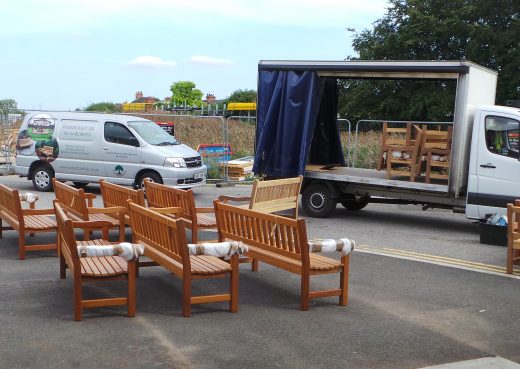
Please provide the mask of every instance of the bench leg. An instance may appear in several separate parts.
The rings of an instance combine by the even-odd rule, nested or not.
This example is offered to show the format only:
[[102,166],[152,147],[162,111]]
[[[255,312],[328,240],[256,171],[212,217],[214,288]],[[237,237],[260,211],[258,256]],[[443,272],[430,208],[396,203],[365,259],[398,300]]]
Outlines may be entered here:
[[191,278],[189,278],[183,277],[183,288],[182,301],[182,305],[183,317],[190,317],[191,315]]
[[239,268],[238,255],[236,254],[231,257],[231,262],[230,264],[232,269],[230,275],[231,273],[230,280],[230,294],[231,296],[229,310],[233,313],[238,311],[238,295],[239,273]]
[[19,258],[20,260],[24,260],[25,258],[25,235],[22,230],[22,232],[19,232],[19,238],[18,242],[19,250]]
[[136,312],[136,267],[137,261],[128,261],[128,273],[127,277],[128,289],[128,317],[134,317]]
[[255,272],[257,272],[259,269],[259,261],[257,259],[253,259],[252,262],[251,270]]
[[73,294],[74,314],[74,320],[77,321],[81,321],[82,319],[82,283],[80,278],[78,278],[75,274],[74,279],[74,290]]
[[300,307],[302,311],[307,311],[309,308],[309,304],[310,296],[309,298],[310,286],[310,275],[305,273],[302,273],[301,278],[301,296]]
[[339,297],[339,305],[344,306],[348,305],[348,295],[349,273],[349,255],[345,255],[347,256],[342,256],[341,261],[343,265],[340,275],[340,284],[341,294]]
[[59,260],[60,258],[60,279],[65,279],[66,277],[66,269],[67,267],[64,256],[63,256],[60,251]]

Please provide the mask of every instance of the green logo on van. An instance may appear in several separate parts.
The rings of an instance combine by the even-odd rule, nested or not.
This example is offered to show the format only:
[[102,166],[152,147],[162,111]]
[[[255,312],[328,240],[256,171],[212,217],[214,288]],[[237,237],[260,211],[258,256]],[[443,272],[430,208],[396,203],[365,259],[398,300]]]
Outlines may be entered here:
[[123,176],[126,173],[123,166],[119,164],[115,166],[113,171],[115,175],[119,176]]

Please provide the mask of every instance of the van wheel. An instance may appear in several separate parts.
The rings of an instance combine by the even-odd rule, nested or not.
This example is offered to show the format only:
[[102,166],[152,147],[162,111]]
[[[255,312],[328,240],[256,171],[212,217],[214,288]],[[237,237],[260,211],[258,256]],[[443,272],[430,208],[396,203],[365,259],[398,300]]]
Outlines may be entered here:
[[160,175],[154,172],[145,172],[138,178],[137,183],[137,188],[140,189],[144,189],[144,180],[147,179],[153,182],[161,184],[163,183],[162,179]]
[[325,184],[315,183],[306,187],[303,192],[301,201],[304,212],[311,217],[321,218],[326,217],[332,213],[335,210],[337,203],[336,199],[332,198],[329,188]]
[[86,182],[72,182],[76,188],[83,188],[88,187],[86,186],[90,183]]
[[33,186],[37,191],[48,192],[53,190],[52,182],[52,178],[54,177],[54,173],[53,168],[47,165],[43,165],[38,167],[34,170],[32,178]]

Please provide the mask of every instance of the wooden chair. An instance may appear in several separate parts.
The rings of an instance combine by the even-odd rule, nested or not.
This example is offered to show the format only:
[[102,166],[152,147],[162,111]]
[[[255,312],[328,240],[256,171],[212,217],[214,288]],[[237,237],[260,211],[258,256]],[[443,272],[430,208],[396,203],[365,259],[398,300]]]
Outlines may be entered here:
[[[125,215],[127,212],[127,208],[122,206],[117,206],[106,208],[96,208],[92,207],[92,200],[96,195],[85,193],[83,189],[77,189],[60,182],[53,178],[53,184],[56,198],[59,202],[61,206],[72,220],[79,221],[106,221],[111,223],[113,228],[119,228],[119,233],[118,242],[123,242],[125,239]],[[84,240],[90,240],[91,231],[84,231]],[[103,239],[108,239],[108,229],[104,229]]]
[[[386,173],[386,179],[390,179],[392,175],[408,176],[410,181],[415,181],[416,175],[416,168],[422,135],[422,130],[414,124],[413,128],[415,132],[415,140],[408,146],[388,146],[388,149],[386,161],[387,168]],[[400,169],[395,169],[396,166]]]
[[[56,223],[53,217],[54,213],[54,209],[34,209],[34,203],[31,204],[29,209],[22,208],[19,192],[4,185],[0,185],[0,239],[4,230],[16,230],[19,234],[18,242],[19,256],[19,260],[24,260],[26,251],[47,250],[57,249],[57,243],[30,245],[26,245],[26,234],[34,235],[36,233],[43,233],[56,232]],[[3,226],[4,221],[10,226]]]
[[198,231],[201,229],[216,229],[216,221],[214,217],[214,209],[211,207],[196,207],[195,202],[194,195],[192,190],[180,190],[147,180],[145,180],[144,184],[148,205],[149,207],[158,208],[182,208],[182,211],[175,214],[175,218],[184,220],[186,228],[190,229],[192,234],[191,239],[192,243],[197,243],[198,239]]
[[513,266],[520,263],[520,200],[516,200],[514,205],[512,204],[507,204],[508,233],[508,241],[507,258],[506,271],[509,275],[513,273]]
[[[246,255],[252,258],[256,259],[300,276],[301,282],[300,310],[308,310],[310,299],[324,297],[339,296],[339,305],[347,305],[348,299],[348,287],[349,255],[342,256],[340,261],[309,252],[308,241],[304,219],[292,219],[271,214],[266,214],[229,205],[215,199],[214,204],[218,227],[219,241],[233,240],[242,242],[248,245],[249,249]],[[330,274],[335,272],[340,274],[339,288],[330,290],[310,291],[310,277],[314,275]]]
[[384,122],[383,125],[382,136],[382,140],[380,150],[379,159],[377,165],[377,170],[379,171],[387,167],[388,149],[390,147],[409,147],[413,145],[413,142],[411,134],[412,132],[412,127],[411,123],[407,123],[405,127],[395,128],[388,128],[388,122]]
[[[448,180],[448,173],[451,166],[451,151],[452,131],[453,127],[449,126],[446,131],[435,130],[427,129],[427,125],[422,125],[422,132],[421,145],[418,164],[416,167],[417,176],[424,172],[425,176],[425,182],[430,183],[430,178],[444,179]],[[437,168],[436,172],[431,170]]]
[[223,202],[235,201],[236,202],[248,201],[248,204],[241,207],[264,213],[276,213],[281,211],[290,210],[292,213],[292,218],[297,220],[298,214],[298,198],[302,184],[303,176],[297,176],[299,177],[281,179],[260,181],[255,178],[250,197],[236,197],[224,195],[218,197]]
[[[183,280],[182,305],[183,317],[191,317],[191,305],[204,303],[229,301],[229,312],[236,312],[238,308],[238,255],[233,255],[229,263],[215,256],[193,255],[189,254],[184,225],[184,219],[174,219],[135,204],[130,203],[130,218],[134,242],[139,243],[145,246],[143,254]],[[221,278],[230,275],[230,291],[226,294],[192,296],[192,281],[196,279]]]
[[[60,278],[66,279],[66,266],[70,270],[74,285],[73,299],[74,305],[74,321],[82,321],[82,309],[109,306],[127,305],[127,315],[131,317],[135,316],[136,306],[136,260],[128,261],[118,256],[88,257],[79,258],[77,247],[82,244],[95,245],[110,245],[108,239],[85,241],[78,243],[75,238],[74,229],[97,229],[111,226],[111,222],[103,221],[73,221],[69,219],[59,202],[55,199],[54,204],[58,229],[58,235],[60,242]],[[120,280],[127,279],[127,297],[114,297],[99,299],[83,299],[82,292],[83,284],[90,282],[98,283],[104,281]]]

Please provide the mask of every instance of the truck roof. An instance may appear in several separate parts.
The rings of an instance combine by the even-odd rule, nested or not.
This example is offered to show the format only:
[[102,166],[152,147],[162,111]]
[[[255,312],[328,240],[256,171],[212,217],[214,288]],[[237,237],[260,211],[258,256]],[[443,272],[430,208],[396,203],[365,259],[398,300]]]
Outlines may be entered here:
[[467,74],[471,68],[476,68],[489,73],[496,74],[498,73],[472,62],[464,60],[454,61],[404,61],[382,60],[353,60],[331,61],[307,61],[285,60],[260,60],[258,66],[259,71],[268,70],[316,71],[321,76],[328,76],[362,78],[411,78],[446,79],[457,79],[460,74]]
[[501,106],[493,105],[478,105],[479,109],[482,110],[489,112],[506,113],[512,113],[517,114],[520,112],[520,108],[514,107]]

